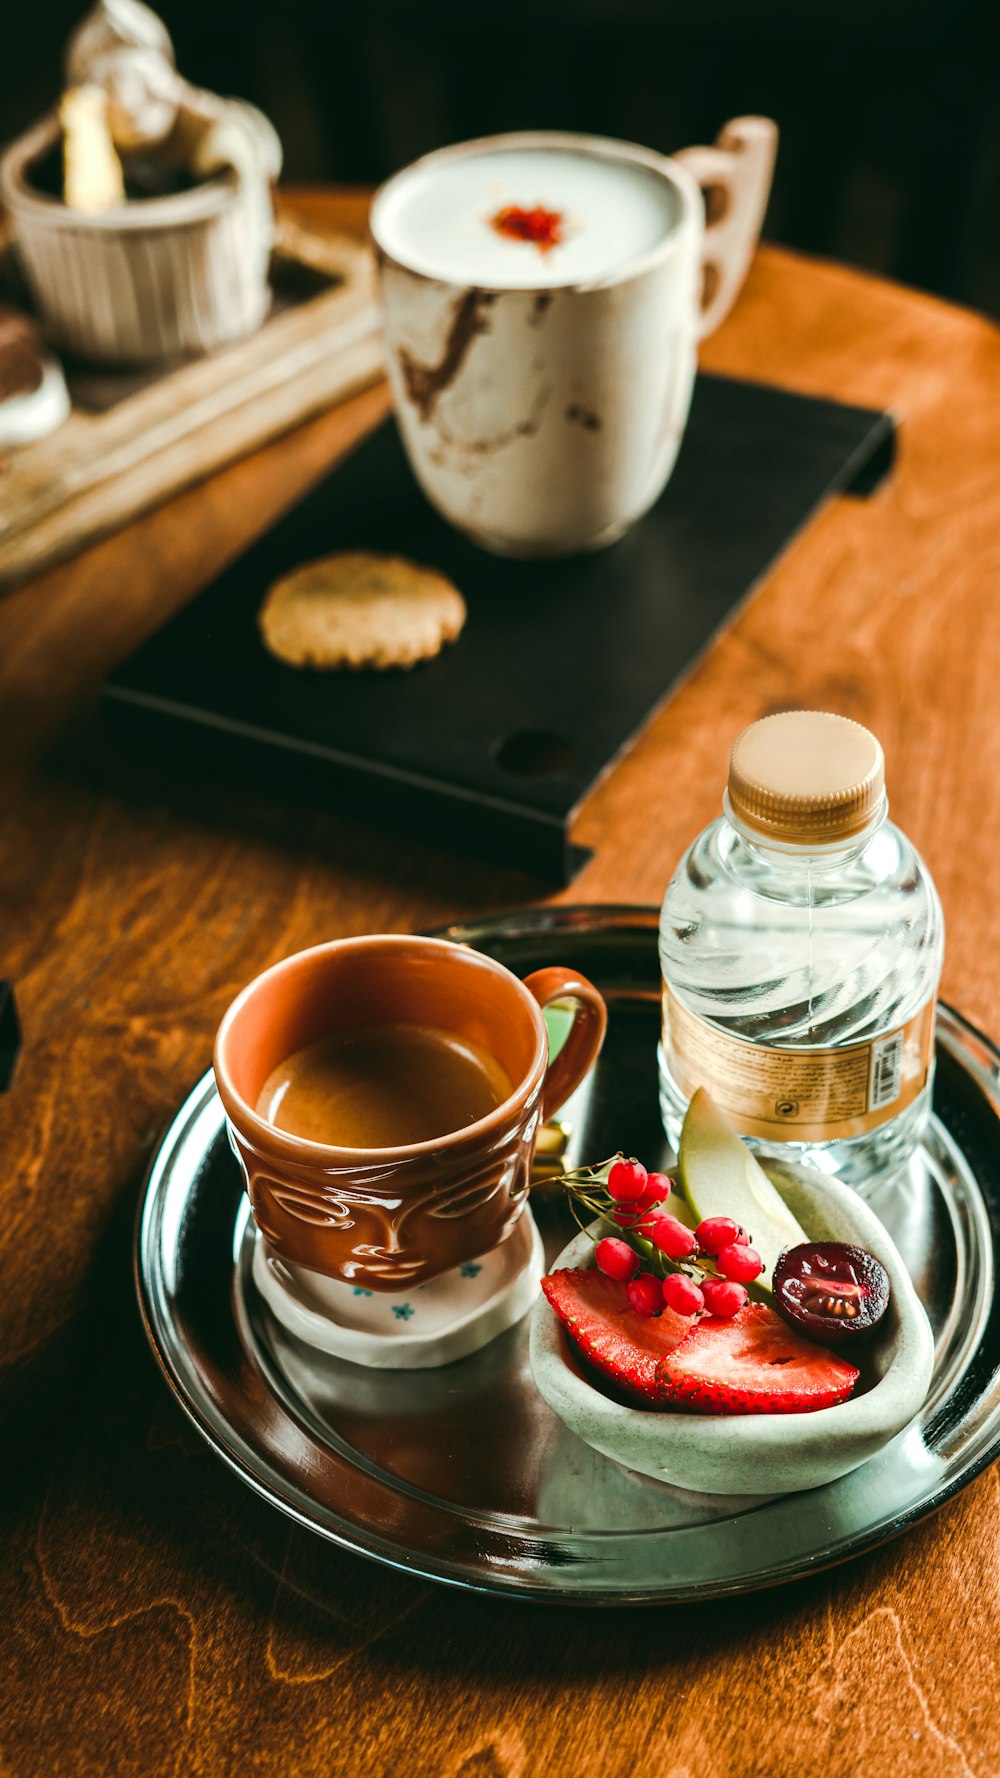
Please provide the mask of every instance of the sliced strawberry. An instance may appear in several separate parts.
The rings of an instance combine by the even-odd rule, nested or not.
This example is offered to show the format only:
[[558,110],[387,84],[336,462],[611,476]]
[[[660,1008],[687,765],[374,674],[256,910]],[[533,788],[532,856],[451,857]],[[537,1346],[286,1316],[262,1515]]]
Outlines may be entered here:
[[672,1405],[712,1414],[795,1413],[830,1407],[846,1400],[861,1374],[855,1367],[792,1332],[773,1310],[761,1303],[747,1303],[732,1320],[706,1318],[693,1327],[681,1345],[662,1359],[656,1375],[665,1400]]
[[691,1320],[666,1309],[656,1318],[641,1317],[630,1307],[624,1282],[611,1279],[595,1269],[560,1269],[541,1280],[547,1299],[583,1355],[626,1394],[648,1405],[666,1405],[657,1383],[657,1366],[684,1338],[692,1326]]

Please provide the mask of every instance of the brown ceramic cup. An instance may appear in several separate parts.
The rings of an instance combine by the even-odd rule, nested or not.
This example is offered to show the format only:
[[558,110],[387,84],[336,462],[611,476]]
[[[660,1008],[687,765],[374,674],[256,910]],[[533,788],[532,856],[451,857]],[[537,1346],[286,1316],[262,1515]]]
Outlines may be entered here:
[[[603,1039],[607,1009],[593,984],[569,969],[545,968],[522,981],[493,959],[450,941],[388,934],[336,941],[298,953],[266,970],[240,993],[222,1020],[215,1047],[215,1074],[227,1117],[231,1144],[243,1171],[255,1220],[276,1256],[372,1291],[395,1292],[423,1282],[496,1246],[508,1235],[524,1208],[538,1126],[568,1098],[596,1058]],[[484,1118],[434,1141],[381,1149],[340,1148],[303,1139],[268,1123],[253,1109],[272,1070],[301,1047],[333,1034],[397,1023],[431,1025],[454,1034],[491,1054],[514,1084],[511,1095]],[[576,1017],[559,1055],[550,1063],[542,1008],[566,999],[576,1003]]]

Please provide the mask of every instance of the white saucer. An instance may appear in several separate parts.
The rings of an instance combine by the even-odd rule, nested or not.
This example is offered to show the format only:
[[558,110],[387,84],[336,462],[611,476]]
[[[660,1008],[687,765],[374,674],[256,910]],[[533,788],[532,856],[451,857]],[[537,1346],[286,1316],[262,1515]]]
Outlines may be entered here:
[[545,1264],[541,1240],[529,1208],[525,1208],[510,1236],[490,1252],[406,1292],[395,1294],[369,1292],[277,1258],[258,1231],[253,1254],[252,1274],[255,1285],[283,1326],[300,1340],[324,1352],[363,1365],[385,1369],[422,1369],[447,1364],[478,1350],[520,1320],[537,1300]]

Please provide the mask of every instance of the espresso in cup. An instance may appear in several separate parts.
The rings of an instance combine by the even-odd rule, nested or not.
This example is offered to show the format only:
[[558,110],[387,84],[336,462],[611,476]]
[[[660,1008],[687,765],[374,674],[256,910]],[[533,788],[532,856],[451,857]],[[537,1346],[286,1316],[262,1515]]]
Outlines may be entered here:
[[[387,935],[337,941],[292,956],[258,976],[228,1008],[215,1043],[215,1071],[234,1153],[242,1169],[254,1217],[272,1257],[362,1289],[392,1293],[415,1286],[494,1249],[511,1233],[524,1210],[539,1127],[573,1091],[599,1052],[607,1017],[594,985],[568,968],[538,970],[523,982],[492,958],[444,940]],[[550,1060],[543,1008],[572,1001],[575,1019],[557,1056]]]
[[393,1147],[426,1142],[464,1128],[491,1113],[510,1096],[513,1084],[498,1061],[479,1045],[437,1028],[402,1023],[348,1033],[307,1045],[277,1065],[265,1083],[256,1106],[257,1113],[274,1127],[313,1142],[355,1149]]
[[[766,118],[731,122],[715,147],[688,150],[670,158],[622,141],[552,132],[519,133],[460,144],[426,156],[390,179],[376,195],[370,219],[381,281],[387,368],[403,442],[419,485],[444,517],[486,549],[518,557],[560,556],[599,548],[615,540],[653,504],[671,473],[682,438],[693,386],[698,341],[723,318],[741,285],[758,235],[773,165],[777,130]],[[699,185],[714,192],[709,223]]]

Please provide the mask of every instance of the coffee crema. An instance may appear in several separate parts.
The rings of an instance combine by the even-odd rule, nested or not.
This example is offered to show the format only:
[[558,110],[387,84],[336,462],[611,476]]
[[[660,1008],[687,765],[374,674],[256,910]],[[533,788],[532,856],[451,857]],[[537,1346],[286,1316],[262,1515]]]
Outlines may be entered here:
[[438,1139],[479,1121],[510,1097],[513,1085],[495,1058],[475,1044],[439,1028],[399,1023],[334,1035],[310,1044],[289,1056],[269,1074],[254,1108],[273,1127],[312,1142],[350,1149],[392,1148]]

